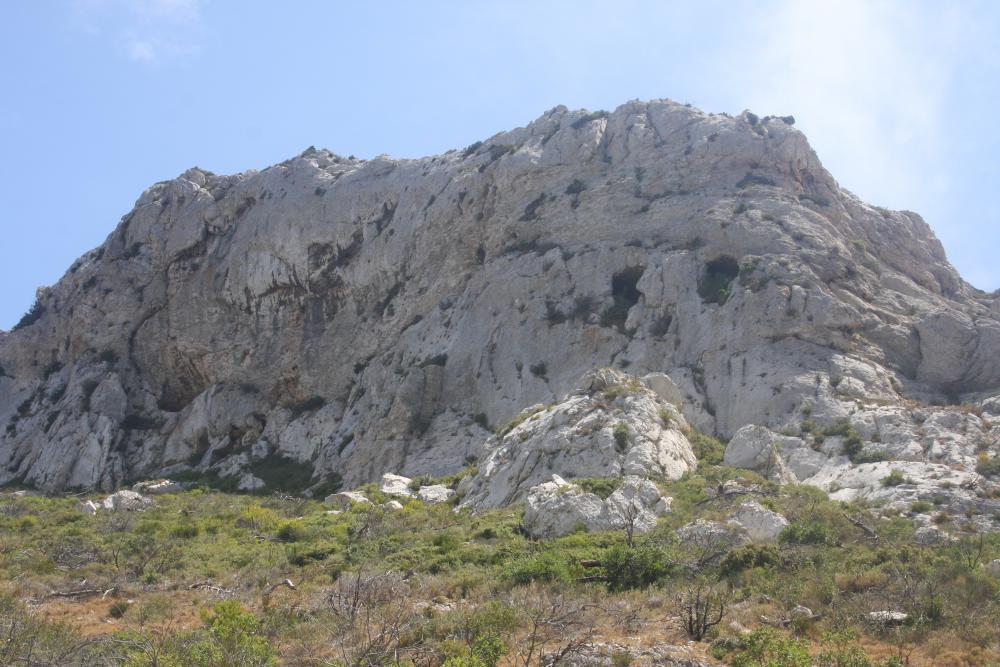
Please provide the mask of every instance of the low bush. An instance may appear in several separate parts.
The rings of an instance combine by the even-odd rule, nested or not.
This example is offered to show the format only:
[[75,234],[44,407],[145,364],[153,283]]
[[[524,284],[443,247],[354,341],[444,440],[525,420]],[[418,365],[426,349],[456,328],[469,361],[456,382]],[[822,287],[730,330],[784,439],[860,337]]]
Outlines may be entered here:
[[607,586],[612,592],[647,587],[663,579],[669,574],[672,564],[664,551],[649,543],[642,543],[632,547],[625,545],[617,545],[608,550],[601,560]]

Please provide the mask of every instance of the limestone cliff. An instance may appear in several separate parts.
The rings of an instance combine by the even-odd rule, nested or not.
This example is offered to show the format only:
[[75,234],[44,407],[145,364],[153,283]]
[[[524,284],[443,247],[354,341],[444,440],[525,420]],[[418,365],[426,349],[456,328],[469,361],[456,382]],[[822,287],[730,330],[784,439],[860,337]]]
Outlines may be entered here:
[[147,190],[102,246],[81,257],[55,286],[44,289],[21,327],[0,336],[0,480],[45,488],[112,487],[139,478],[193,468],[241,478],[246,487],[263,483],[256,471],[290,460],[308,466],[315,484],[339,476],[348,484],[376,479],[385,471],[434,474],[454,471],[479,456],[490,432],[529,405],[558,401],[592,368],[613,364],[637,375],[666,372],[678,386],[687,422],[726,439],[750,423],[791,440],[793,474],[832,487],[859,459],[890,458],[973,471],[977,455],[995,456],[1000,414],[1000,348],[1000,299],[968,286],[947,261],[940,244],[918,214],[872,208],[836,184],[789,118],[715,115],[669,101],[630,102],[607,114],[555,108],[527,126],[442,155],[414,160],[344,158],[316,149],[259,172],[220,177],[196,168]]

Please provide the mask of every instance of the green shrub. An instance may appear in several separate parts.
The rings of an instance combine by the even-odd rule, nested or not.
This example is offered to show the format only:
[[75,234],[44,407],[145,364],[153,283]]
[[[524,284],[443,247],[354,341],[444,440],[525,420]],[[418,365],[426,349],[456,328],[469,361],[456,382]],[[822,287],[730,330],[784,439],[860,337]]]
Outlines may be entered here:
[[712,260],[706,264],[704,273],[698,283],[698,292],[704,303],[724,304],[729,297],[731,283],[739,276],[739,264],[736,259],[727,255],[723,255]]
[[609,112],[602,110],[597,110],[599,111],[589,112],[575,121],[571,125],[573,129],[580,129],[591,122],[597,120],[606,118],[609,116]]
[[118,600],[111,604],[108,610],[108,616],[112,618],[122,618],[130,607],[130,603],[126,600]]
[[256,616],[248,612],[235,600],[227,600],[215,605],[213,612],[206,615],[205,622],[212,641],[201,642],[193,647],[193,657],[198,665],[226,666],[230,665],[244,667],[276,665],[275,650],[263,629],[262,624]]
[[500,427],[497,431],[497,433],[501,438],[505,436],[513,430],[536,414],[542,412],[546,409],[542,407],[535,408],[528,408],[523,411],[514,419]]
[[615,443],[615,449],[620,453],[624,453],[627,449],[631,439],[628,427],[625,423],[617,423],[613,429],[613,436]]
[[197,523],[190,521],[182,523],[180,523],[174,526],[170,531],[172,537],[180,539],[189,539],[197,537],[200,531]]
[[700,465],[722,465],[726,447],[722,442],[715,438],[691,429],[686,432],[685,434],[689,441]]
[[743,649],[734,656],[730,664],[734,667],[811,667],[812,663],[809,651],[809,645],[807,641],[788,638],[781,635],[774,629],[762,626],[743,639]]
[[889,487],[893,487],[908,483],[910,481],[902,471],[894,469],[882,480],[883,486]]
[[789,525],[782,531],[779,538],[781,542],[794,544],[813,545],[831,545],[835,544],[836,540],[830,527],[817,522],[803,523],[796,522]]
[[983,476],[996,477],[1000,477],[1000,456],[989,457],[986,452],[981,452],[977,458],[976,471]]
[[505,578],[515,584],[525,584],[533,582],[569,582],[576,578],[577,567],[573,560],[565,555],[550,551],[546,551],[528,557],[515,560],[506,568]]
[[911,514],[917,514],[926,513],[932,510],[933,506],[930,502],[924,501],[916,501],[911,504],[910,509]]
[[275,535],[280,540],[284,542],[296,542],[305,538],[307,534],[305,526],[301,520],[294,519],[282,521],[278,524]]
[[547,373],[547,364],[543,362],[538,362],[540,363],[533,364],[529,366],[529,370],[533,375],[537,377],[542,378],[546,377]]
[[250,472],[263,481],[268,489],[293,493],[300,493],[310,486],[314,472],[314,466],[308,461],[302,462],[276,454],[271,454],[263,459],[253,462],[250,466]]
[[36,299],[28,310],[13,327],[14,331],[31,325],[41,318],[45,311],[45,307]]
[[602,499],[606,499],[613,493],[621,487],[622,482],[621,478],[583,478],[579,479],[573,479],[572,482],[580,486],[582,490],[596,495]]
[[731,576],[751,568],[778,564],[780,560],[777,550],[772,545],[765,545],[749,544],[729,552],[720,563],[720,573],[724,576]]
[[773,187],[778,185],[773,179],[764,176],[752,174],[748,172],[735,186],[740,189],[756,185],[769,186]]
[[601,559],[608,588],[613,591],[620,591],[638,588],[644,588],[663,579],[669,574],[672,564],[665,552],[653,545],[647,543],[631,547],[624,545],[617,545],[609,549]]

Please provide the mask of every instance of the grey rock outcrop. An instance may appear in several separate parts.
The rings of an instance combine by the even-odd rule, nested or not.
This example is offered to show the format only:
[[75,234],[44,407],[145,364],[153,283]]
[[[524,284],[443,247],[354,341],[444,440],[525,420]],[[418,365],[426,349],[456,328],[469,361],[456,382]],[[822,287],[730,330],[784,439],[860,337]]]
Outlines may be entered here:
[[523,524],[527,533],[535,538],[550,538],[570,534],[581,528],[589,533],[607,529],[607,524],[603,517],[603,502],[596,494],[584,492],[579,486],[570,484],[556,476],[553,480],[532,487],[527,494]]
[[603,500],[594,493],[585,492],[579,485],[568,482],[558,475],[552,475],[551,480],[532,487],[527,494],[523,524],[525,531],[534,538],[552,538],[570,534],[578,530],[593,532],[613,530],[626,530],[636,534],[646,533],[655,528],[658,519],[670,511],[671,499],[662,497],[658,488],[650,480],[635,476],[626,476],[622,481],[622,485],[607,498]]
[[[148,189],[102,245],[77,260],[57,284],[41,290],[33,317],[0,339],[0,483],[19,483],[47,490],[117,486],[187,470],[242,478],[255,466],[279,459],[311,467],[316,488],[342,478],[346,488],[378,480],[383,473],[450,475],[481,456],[489,425],[508,423],[527,405],[552,403],[569,393],[584,372],[610,363],[641,376],[666,372],[674,385],[648,384],[693,427],[727,440],[749,423],[792,434],[781,455],[799,481],[877,497],[878,486],[851,476],[843,435],[818,439],[815,433],[848,419],[864,455],[958,470],[969,487],[934,488],[955,506],[988,518],[997,510],[993,482],[973,473],[977,452],[997,449],[1000,420],[988,417],[1000,393],[1000,301],[964,283],[919,215],[873,208],[838,186],[798,130],[778,118],[707,113],[666,100],[627,103],[608,115],[555,108],[531,123],[460,150],[417,160],[343,158],[316,148],[262,171],[221,177],[196,168]],[[664,426],[672,452],[683,448],[680,431]],[[615,462],[617,475],[658,461]]]
[[573,392],[551,406],[538,405],[527,409],[486,443],[486,452],[475,475],[462,485],[463,504],[479,508],[499,507],[523,500],[529,489],[545,481],[554,473],[569,478],[637,476],[677,479],[696,466],[696,459],[683,430],[687,424],[679,411],[636,378],[611,368],[601,368],[584,375]]

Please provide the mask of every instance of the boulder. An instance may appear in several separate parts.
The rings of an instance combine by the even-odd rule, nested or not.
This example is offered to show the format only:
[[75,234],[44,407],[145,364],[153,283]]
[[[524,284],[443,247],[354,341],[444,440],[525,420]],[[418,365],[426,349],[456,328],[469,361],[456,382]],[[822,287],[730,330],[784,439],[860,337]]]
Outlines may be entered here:
[[768,479],[784,482],[795,482],[796,478],[787,467],[776,445],[777,436],[764,426],[748,425],[739,429],[730,440],[724,454],[724,465],[753,470]]
[[874,624],[888,626],[896,626],[904,624],[908,620],[909,615],[903,612],[890,610],[870,611],[867,618]]
[[582,491],[579,486],[567,483],[557,476],[555,480],[536,485],[530,489],[527,496],[523,524],[525,531],[534,538],[553,538],[569,534],[579,529],[594,531],[607,529],[607,521],[602,500],[595,494]]
[[647,532],[655,528],[658,518],[669,512],[672,499],[661,495],[655,484],[649,480],[635,476],[627,476],[622,481],[622,485],[604,500],[595,494],[583,491],[579,485],[568,482],[558,475],[551,475],[551,481],[532,487],[528,494],[524,519],[524,528],[531,536],[539,538],[550,538],[562,536],[580,530],[591,532],[614,530],[629,530],[637,534]]
[[349,509],[355,505],[359,505],[371,504],[371,501],[361,493],[349,491],[335,493],[327,496],[324,501],[325,504],[333,506],[338,509],[345,510]]
[[813,617],[813,611],[809,608],[802,605],[797,605],[789,613],[791,619],[808,619]]
[[403,504],[396,500],[390,500],[381,504],[382,509],[390,510],[394,511],[403,509]]
[[789,523],[783,515],[767,509],[754,499],[740,504],[736,511],[732,514],[730,518],[740,524],[746,531],[751,541],[758,542],[774,542]]
[[421,486],[417,493],[417,497],[424,502],[429,503],[446,503],[455,495],[455,491],[443,485],[430,485],[426,486]]
[[121,490],[106,497],[102,502],[102,507],[107,510],[116,511],[141,511],[153,505],[153,501],[149,498],[133,491],[127,490]]
[[414,492],[409,487],[413,480],[407,477],[391,473],[384,473],[381,480],[380,491],[385,494],[400,497],[411,498],[415,496]]
[[95,515],[100,507],[97,504],[90,500],[82,501],[77,505],[78,510],[86,514]]

